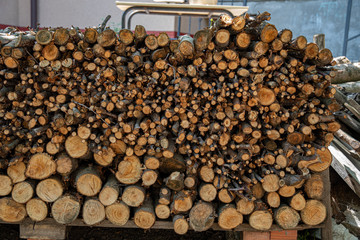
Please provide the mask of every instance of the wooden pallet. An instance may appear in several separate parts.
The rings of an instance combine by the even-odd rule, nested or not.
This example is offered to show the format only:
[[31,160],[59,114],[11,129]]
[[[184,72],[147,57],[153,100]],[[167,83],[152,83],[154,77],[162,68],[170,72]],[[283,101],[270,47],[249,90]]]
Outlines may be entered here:
[[[243,232],[242,239],[247,240],[293,240],[297,239],[297,231],[302,230],[320,228],[322,233],[322,239],[332,240],[331,212],[330,193],[330,184],[329,169],[321,174],[323,174],[325,185],[325,192],[323,201],[326,207],[328,212],[326,220],[321,225],[311,226],[302,224],[291,230],[284,230],[276,225],[274,224],[269,231],[264,232],[254,229],[248,224],[242,224],[229,232]],[[20,238],[31,239],[58,239],[60,240],[65,239],[67,226],[76,226],[89,227],[80,218],[70,224],[64,225],[58,224],[53,218],[48,218],[41,222],[35,224],[31,219],[26,219],[20,223]],[[113,224],[107,220],[106,220],[96,226],[96,227],[119,228],[138,228],[135,224],[133,220],[129,220],[124,226],[118,226]],[[170,221],[156,221],[152,228],[153,229],[173,229],[173,223]],[[225,231],[216,222],[212,227],[213,230],[218,231]],[[231,239],[238,239],[239,235],[227,234]],[[9,223],[0,221],[0,223],[7,224]]]

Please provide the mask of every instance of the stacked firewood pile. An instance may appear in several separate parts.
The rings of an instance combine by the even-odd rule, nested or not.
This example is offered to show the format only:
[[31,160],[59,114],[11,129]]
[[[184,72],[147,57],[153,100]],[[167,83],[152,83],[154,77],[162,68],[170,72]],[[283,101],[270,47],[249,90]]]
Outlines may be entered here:
[[247,221],[254,229],[269,230],[274,221],[284,229],[294,228],[301,222],[310,225],[319,225],[326,217],[326,208],[322,201],[324,182],[319,173],[328,168],[331,162],[331,155],[327,148],[340,126],[335,120],[330,109],[320,100],[334,97],[335,91],[329,84],[335,73],[326,67],[332,63],[332,53],[327,49],[321,50],[303,36],[293,38],[291,30],[278,31],[275,26],[266,22],[271,16],[267,12],[254,16],[246,15],[233,18],[223,14],[210,28],[198,31],[193,37],[183,36],[178,40],[170,40],[167,34],[148,35],[143,27],[138,25],[134,32],[124,29],[117,34],[103,24],[97,28],[89,28],[82,32],[75,28],[68,29],[62,28],[23,32],[5,29],[0,33],[1,50],[0,65],[0,171],[0,220],[18,223],[28,215],[33,221],[40,221],[49,216],[62,224],[69,224],[80,216],[87,225],[98,224],[106,218],[114,224],[123,225],[132,217],[137,226],[148,230],[157,219],[172,219],[175,231],[180,234],[186,233],[189,227],[197,231],[206,231],[215,221],[224,229],[232,229]]

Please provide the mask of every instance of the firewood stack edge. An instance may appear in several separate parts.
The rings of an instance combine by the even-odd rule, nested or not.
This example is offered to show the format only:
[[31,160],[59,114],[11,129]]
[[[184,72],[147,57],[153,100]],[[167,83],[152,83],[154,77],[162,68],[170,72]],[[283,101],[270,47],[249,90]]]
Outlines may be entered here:
[[124,29],[117,33],[103,25],[85,30],[59,28],[22,32],[12,28],[0,30],[1,55],[0,60],[0,196],[0,220],[7,222],[20,222],[27,216],[38,222],[50,217],[60,224],[68,224],[81,217],[87,225],[95,225],[106,219],[116,225],[123,225],[131,218],[139,228],[150,229],[157,219],[173,221],[175,233],[184,234],[189,230],[206,231],[216,222],[224,229],[233,229],[244,223],[258,230],[269,230],[274,223],[285,229],[292,229],[301,223],[316,226],[324,221],[328,211],[322,201],[324,192],[324,181],[320,173],[330,167],[331,155],[327,147],[340,127],[329,108],[323,103],[323,99],[333,98],[336,91],[330,83],[334,75],[331,50],[321,49],[303,36],[293,37],[290,29],[278,31],[274,25],[268,23],[271,14],[265,12],[254,16],[247,14],[233,18],[222,14],[210,28],[198,31],[194,36],[182,36],[177,40],[171,40],[165,32],[156,35],[147,34],[143,26],[137,25],[134,32]]

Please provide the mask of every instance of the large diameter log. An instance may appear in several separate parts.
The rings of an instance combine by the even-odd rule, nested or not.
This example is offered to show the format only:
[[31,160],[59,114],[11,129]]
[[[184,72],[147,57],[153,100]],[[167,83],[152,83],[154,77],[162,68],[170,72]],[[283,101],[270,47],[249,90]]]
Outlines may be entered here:
[[94,158],[95,162],[99,164],[100,165],[105,167],[110,165],[113,161],[113,160],[116,155],[112,148],[103,148],[99,151],[94,153]]
[[327,212],[325,205],[321,202],[317,200],[308,200],[306,203],[305,207],[301,212],[301,219],[305,224],[310,225],[317,225],[321,223],[325,220]]
[[186,234],[189,228],[189,224],[188,222],[183,215],[175,215],[173,218],[173,224],[175,233],[182,235]]
[[199,195],[202,200],[207,202],[211,202],[215,199],[217,195],[217,191],[214,185],[209,183],[208,184],[204,184],[200,185],[199,190]]
[[194,43],[193,38],[187,35],[183,35],[180,40],[179,47],[178,47],[181,53],[185,56],[187,56],[192,55],[195,49],[194,47]]
[[308,166],[309,170],[313,171],[314,172],[320,172],[324,171],[330,167],[332,160],[332,155],[330,151],[326,148],[325,151],[321,151],[320,149],[317,149],[316,152],[318,155],[321,161],[322,162],[315,163]]
[[213,224],[215,219],[215,211],[213,205],[210,203],[203,202],[199,201],[192,208],[189,215],[189,223],[191,227],[194,231],[198,231],[200,232],[208,230]]
[[107,181],[104,185],[99,194],[99,201],[105,206],[111,205],[114,203],[115,203],[119,196],[120,192],[120,188],[119,183],[115,177],[114,175],[110,175]]
[[299,223],[300,219],[300,216],[298,212],[292,208],[286,205],[282,205],[284,206],[280,206],[274,213],[274,218],[276,222],[281,228],[286,229],[292,229],[296,227]]
[[105,212],[106,214],[106,218],[112,223],[116,225],[122,226],[122,225],[126,224],[129,219],[130,215],[130,208],[123,202],[116,202],[106,207]]
[[139,227],[145,229],[149,229],[154,225],[156,218],[154,211],[154,208],[151,199],[149,199],[145,201],[143,205],[137,208],[134,215],[134,223]]
[[234,204],[227,204],[219,208],[218,217],[218,223],[221,228],[228,230],[235,228],[241,224],[242,224],[243,220],[243,217],[241,213],[237,211],[237,210]]
[[21,161],[22,162],[17,162],[16,164],[12,165],[7,168],[7,174],[11,179],[13,184],[24,181],[26,179],[25,172],[26,171],[26,167],[25,163]]
[[358,82],[347,82],[349,83],[337,84],[337,85],[341,90],[347,93],[356,93],[360,92],[360,83]]
[[26,203],[26,211],[31,220],[38,222],[43,220],[47,217],[48,213],[48,208],[46,203],[40,199],[38,198],[33,198]]
[[38,197],[42,200],[46,202],[53,202],[58,199],[62,195],[64,190],[62,182],[57,178],[54,177],[52,178],[45,179],[39,182],[36,187],[36,193]]
[[243,215],[248,215],[252,213],[255,207],[254,201],[251,201],[245,198],[242,198],[236,202],[236,207],[237,211]]
[[74,136],[70,136],[66,139],[65,144],[65,148],[69,156],[75,158],[80,158],[85,157],[88,153],[88,145],[86,141],[86,140],[80,138],[80,137],[76,135]]
[[79,201],[76,197],[67,194],[61,197],[54,202],[51,208],[51,214],[55,221],[61,224],[69,224],[73,222],[78,216],[80,212],[80,208],[81,206]]
[[249,218],[249,222],[250,226],[257,230],[266,231],[270,229],[272,225],[273,219],[272,215],[271,214],[268,210],[256,210],[251,214]]
[[27,168],[25,174],[28,177],[35,179],[41,180],[47,178],[56,172],[56,164],[54,160],[53,160],[51,156],[45,153],[39,153],[32,156],[31,157],[27,165]]
[[13,185],[12,181],[10,177],[6,175],[0,175],[0,196],[5,196],[11,193],[13,186]]
[[85,224],[89,225],[93,225],[99,223],[105,219],[105,208],[101,203],[101,202],[96,199],[87,199],[84,203],[82,211],[82,216],[85,223]]
[[81,194],[89,197],[94,196],[100,192],[102,185],[102,180],[101,180],[99,172],[93,167],[87,167],[82,169],[81,169],[76,173],[75,182],[76,187],[77,191]]
[[324,190],[324,182],[321,175],[319,174],[312,174],[310,178],[305,182],[304,190],[306,194],[309,198],[321,200],[323,198]]
[[31,181],[27,180],[27,181],[16,183],[18,184],[15,184],[11,193],[12,199],[17,202],[20,203],[25,203],[30,200],[33,196],[35,191],[35,183]]
[[116,178],[117,178],[119,182],[126,184],[133,184],[137,182],[138,182],[141,177],[142,171],[141,164],[139,158],[134,155],[130,156],[128,156],[124,157],[123,161],[120,162],[118,166],[118,170],[116,173]]
[[24,205],[16,202],[12,199],[8,197],[5,197],[0,199],[0,219],[3,221],[11,223],[15,223],[20,222],[25,219],[26,215],[26,209]]
[[144,202],[145,198],[145,189],[142,187],[135,185],[129,185],[131,186],[127,186],[124,190],[121,198],[124,203],[131,207],[137,207],[141,205]]
[[349,82],[355,82],[359,80],[360,78],[360,63],[354,63],[350,64],[339,64],[332,67],[336,70],[336,75],[335,77],[331,79],[331,81],[333,84],[337,84]]
[[61,175],[64,177],[66,177],[68,176],[77,169],[78,165],[78,163],[77,159],[71,157],[66,154],[67,153],[63,153],[59,155],[58,155],[55,161],[56,163],[56,171]]

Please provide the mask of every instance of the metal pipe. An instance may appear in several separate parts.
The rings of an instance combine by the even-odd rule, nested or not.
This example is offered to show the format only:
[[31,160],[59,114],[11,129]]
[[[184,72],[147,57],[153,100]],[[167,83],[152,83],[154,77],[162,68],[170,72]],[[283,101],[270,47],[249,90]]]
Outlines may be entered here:
[[35,29],[37,28],[38,18],[38,1],[36,0],[31,0],[31,28]]
[[350,23],[351,15],[352,4],[352,0],[348,0],[347,10],[346,17],[345,29],[344,36],[343,49],[342,53],[345,57],[347,52],[348,38]]

